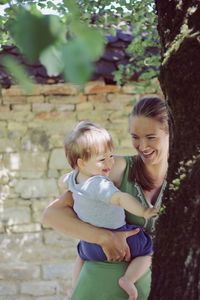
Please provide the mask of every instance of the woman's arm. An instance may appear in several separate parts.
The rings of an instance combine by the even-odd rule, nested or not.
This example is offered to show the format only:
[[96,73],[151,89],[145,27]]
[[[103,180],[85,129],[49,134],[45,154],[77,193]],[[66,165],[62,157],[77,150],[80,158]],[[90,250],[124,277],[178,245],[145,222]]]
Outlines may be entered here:
[[66,192],[50,204],[45,210],[42,217],[42,223],[51,227],[57,231],[64,234],[74,238],[84,240],[88,242],[99,244],[102,248],[106,256],[109,261],[124,260],[130,260],[130,251],[127,243],[126,238],[130,236],[138,233],[138,230],[134,230],[127,232],[117,232],[115,233],[109,230],[104,229],[93,226],[80,220],[77,216],[73,210],[73,201],[72,196],[70,192]]
[[55,230],[59,232],[77,239],[82,239],[89,242],[93,243],[97,243],[97,236],[99,236],[99,241],[103,240],[105,235],[104,230],[99,229],[87,223],[85,223],[79,219],[73,209],[73,200],[71,192],[66,192],[57,199],[51,203],[45,210],[42,217],[42,223],[51,227]]

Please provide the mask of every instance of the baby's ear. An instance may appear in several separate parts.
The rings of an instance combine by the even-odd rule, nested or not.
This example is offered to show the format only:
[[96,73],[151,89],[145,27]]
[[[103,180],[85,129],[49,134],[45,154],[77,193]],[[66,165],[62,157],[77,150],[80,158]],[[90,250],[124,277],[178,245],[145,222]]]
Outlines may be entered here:
[[78,158],[77,163],[77,165],[78,169],[82,169],[84,166],[84,160],[80,158]]

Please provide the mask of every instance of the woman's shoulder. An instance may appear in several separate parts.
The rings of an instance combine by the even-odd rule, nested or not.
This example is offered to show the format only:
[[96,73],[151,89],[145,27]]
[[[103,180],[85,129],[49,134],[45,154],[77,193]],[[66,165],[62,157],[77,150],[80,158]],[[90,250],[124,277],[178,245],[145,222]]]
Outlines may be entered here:
[[122,179],[126,168],[132,161],[133,157],[129,156],[114,156],[114,165],[109,176],[109,177],[114,183],[118,188],[121,184]]
[[118,187],[120,186],[122,176],[123,176],[124,171],[126,167],[126,161],[124,156],[114,156],[114,164],[111,171],[109,175],[110,180],[112,180],[114,184]]
[[124,168],[126,165],[126,157],[125,156],[121,156],[117,155],[115,156],[114,157],[114,162],[115,162],[114,166],[117,168]]
[[129,167],[133,165],[134,164],[135,156],[131,156],[125,155],[127,156],[114,156],[115,166],[118,168],[125,170],[125,168],[128,166]]

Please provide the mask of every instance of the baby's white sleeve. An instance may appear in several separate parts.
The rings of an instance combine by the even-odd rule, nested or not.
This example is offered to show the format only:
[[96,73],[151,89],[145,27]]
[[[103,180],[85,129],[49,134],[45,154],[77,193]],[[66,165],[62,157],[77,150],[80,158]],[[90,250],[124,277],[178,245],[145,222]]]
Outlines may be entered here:
[[94,200],[106,202],[106,203],[110,203],[111,201],[112,196],[115,192],[119,192],[119,189],[115,186],[111,180],[106,177],[102,176],[93,176],[90,180],[88,187],[87,185],[88,190],[94,199]]

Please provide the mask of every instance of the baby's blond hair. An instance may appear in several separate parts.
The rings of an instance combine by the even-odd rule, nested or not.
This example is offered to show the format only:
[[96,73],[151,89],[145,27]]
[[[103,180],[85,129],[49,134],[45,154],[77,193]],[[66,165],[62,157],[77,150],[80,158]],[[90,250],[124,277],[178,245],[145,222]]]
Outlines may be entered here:
[[65,152],[68,161],[71,167],[74,169],[77,167],[77,162],[78,158],[85,160],[90,159],[92,155],[96,155],[108,150],[112,151],[113,147],[113,142],[111,137],[107,130],[99,125],[88,121],[80,121],[66,137],[64,142]]

